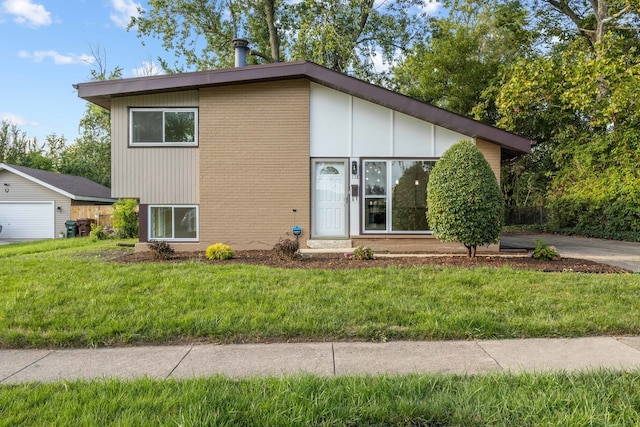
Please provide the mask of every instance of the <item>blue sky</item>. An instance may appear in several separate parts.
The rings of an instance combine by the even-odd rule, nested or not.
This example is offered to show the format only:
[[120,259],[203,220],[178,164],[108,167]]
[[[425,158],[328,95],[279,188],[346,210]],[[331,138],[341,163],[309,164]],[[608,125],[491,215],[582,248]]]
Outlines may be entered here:
[[106,55],[106,66],[109,71],[118,66],[123,68],[125,77],[142,76],[142,68],[159,56],[166,56],[158,41],[146,39],[144,47],[134,31],[126,32],[126,26],[139,3],[132,0],[0,0],[0,64],[0,120],[8,120],[14,123],[30,137],[35,137],[42,143],[48,134],[64,135],[71,143],[78,135],[78,124],[85,111],[86,102],[78,98],[72,84],[89,81],[93,60],[91,46],[100,48]]
[[[49,134],[64,135],[68,142],[74,142],[78,134],[78,124],[85,111],[86,103],[77,97],[73,84],[91,80],[91,68],[95,66],[92,54],[97,48],[106,55],[106,69],[111,72],[117,65],[123,69],[123,77],[134,77],[153,74],[157,67],[154,63],[157,57],[166,58],[170,55],[162,49],[160,42],[154,39],[145,38],[145,47],[133,28],[129,33],[126,29],[132,15],[137,14],[137,6],[146,7],[146,0],[0,0],[0,89],[0,121],[7,120],[15,124],[31,138],[35,137],[41,144]],[[424,10],[434,14],[440,5],[436,2],[426,0]]]

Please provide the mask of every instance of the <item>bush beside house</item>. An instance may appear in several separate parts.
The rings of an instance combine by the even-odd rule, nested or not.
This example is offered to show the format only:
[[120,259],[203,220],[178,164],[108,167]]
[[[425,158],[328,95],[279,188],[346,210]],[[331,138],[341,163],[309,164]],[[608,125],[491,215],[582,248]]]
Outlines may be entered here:
[[436,164],[431,172],[427,188],[427,219],[435,237],[446,242],[461,242],[467,248],[469,257],[475,257],[477,246],[498,243],[504,218],[504,200],[495,175],[483,155],[470,141],[460,141],[447,150]]

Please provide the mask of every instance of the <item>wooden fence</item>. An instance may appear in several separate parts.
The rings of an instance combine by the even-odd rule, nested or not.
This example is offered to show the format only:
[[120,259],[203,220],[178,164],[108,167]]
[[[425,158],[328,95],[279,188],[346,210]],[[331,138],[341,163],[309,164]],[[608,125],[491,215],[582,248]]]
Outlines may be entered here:
[[80,218],[86,218],[94,220],[99,225],[112,225],[112,220],[111,215],[113,211],[113,205],[90,205],[88,206],[71,206],[71,219],[76,220]]

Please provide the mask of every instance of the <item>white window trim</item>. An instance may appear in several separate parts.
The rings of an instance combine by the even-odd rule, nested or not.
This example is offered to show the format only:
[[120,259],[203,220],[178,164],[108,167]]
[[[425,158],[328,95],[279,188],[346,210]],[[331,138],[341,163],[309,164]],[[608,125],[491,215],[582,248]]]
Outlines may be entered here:
[[[192,107],[177,107],[173,108],[165,107],[131,107],[129,110],[129,146],[136,147],[191,147],[198,146],[198,108]],[[141,111],[151,111],[156,112],[161,111],[163,114],[163,122],[164,120],[164,113],[169,112],[193,112],[195,117],[194,124],[194,142],[133,142],[133,112],[139,112]],[[163,140],[164,138],[164,121],[163,123]]]
[[[439,158],[379,158],[373,157],[371,158],[362,158],[361,166],[362,170],[361,174],[362,184],[362,197],[360,203],[361,219],[361,233],[365,235],[433,235],[433,230],[392,230],[392,197],[393,191],[392,162],[397,161],[431,161],[436,162]],[[387,194],[384,196],[387,203],[386,220],[387,227],[386,230],[369,230],[365,229],[365,210],[365,204],[368,199],[377,197],[375,195],[366,197],[365,192],[365,175],[364,171],[366,162],[385,162],[387,169]]]
[[[185,242],[199,242],[199,207],[196,205],[164,205],[158,204],[156,205],[149,205],[147,213],[148,217],[148,223],[147,228],[149,237],[148,240],[151,241],[162,241]],[[152,213],[151,215],[152,208],[172,208],[172,213],[173,223],[170,225],[172,226],[171,235],[175,237],[175,220],[176,222],[175,209],[178,208],[195,208],[196,215],[195,219],[196,225],[196,234],[195,238],[155,238],[151,237],[152,227]]]

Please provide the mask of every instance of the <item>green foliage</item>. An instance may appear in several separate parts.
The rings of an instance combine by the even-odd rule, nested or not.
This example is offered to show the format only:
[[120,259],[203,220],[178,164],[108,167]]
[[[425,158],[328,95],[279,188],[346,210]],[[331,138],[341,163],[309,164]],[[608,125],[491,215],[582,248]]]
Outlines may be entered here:
[[91,225],[91,230],[89,235],[91,239],[95,241],[102,240],[109,238],[109,234],[105,231],[105,225],[103,224],[98,225],[93,223]]
[[640,274],[554,274],[505,268],[479,268],[469,269],[432,267],[400,268],[369,268],[326,270],[287,269],[240,265],[212,265],[197,260],[181,263],[122,263],[113,261],[132,249],[119,247],[113,240],[93,242],[89,239],[52,239],[44,241],[0,245],[0,276],[3,282],[0,297],[0,348],[45,348],[111,346],[169,343],[188,340],[211,341],[231,343],[297,340],[301,341],[479,339],[640,334],[640,310],[636,310],[640,288]]
[[118,237],[123,238],[131,238],[138,237],[138,229],[139,225],[138,218],[138,205],[136,199],[119,199],[113,206],[112,220],[114,228]]
[[557,250],[553,246],[549,246],[542,240],[538,239],[536,242],[536,246],[533,251],[531,256],[535,259],[549,261],[554,260],[559,258],[559,254]]
[[0,389],[1,424],[8,426],[116,425],[121,426],[157,425],[162,426],[274,426],[282,427],[305,426],[470,426],[635,426],[640,424],[640,377],[636,371],[590,370],[573,372],[495,372],[472,375],[423,373],[406,375],[395,374],[377,375],[255,375],[248,378],[232,378],[222,375],[185,379],[116,379],[66,380],[3,385]]
[[519,57],[525,56],[531,48],[533,35],[527,28],[529,24],[528,11],[518,2],[509,1],[483,2],[460,1],[450,5],[447,16],[431,18],[428,25],[429,35],[408,52],[394,69],[393,83],[399,91],[415,98],[466,116],[473,116],[492,123],[495,119],[493,100],[501,74]]
[[402,0],[374,5],[372,1],[356,1],[330,0],[322,2],[304,0],[290,3],[273,0],[258,0],[254,2],[235,0],[224,2],[209,0],[180,0],[169,2],[162,0],[150,0],[139,16],[132,19],[130,28],[136,28],[139,37],[153,37],[161,40],[166,51],[172,53],[176,59],[172,65],[165,57],[160,61],[165,70],[178,71],[185,67],[200,70],[220,68],[232,66],[234,56],[230,42],[237,34],[246,34],[250,39],[251,54],[248,63],[267,63],[291,60],[309,60],[335,70],[367,78],[375,77],[372,54],[380,55],[390,64],[397,54],[398,46],[405,46],[422,31],[424,19],[417,6],[422,6],[424,2],[417,0]]
[[500,236],[504,214],[504,201],[495,176],[483,155],[473,144],[467,141],[460,141],[447,150],[436,164],[431,173],[427,189],[428,221],[435,237],[444,241],[464,243],[470,257],[475,256],[476,247],[498,242]]
[[375,259],[375,255],[372,249],[368,247],[358,246],[351,252],[346,254],[350,259],[357,260],[370,260]]
[[175,254],[175,250],[171,247],[169,243],[165,241],[155,240],[157,241],[150,241],[147,245],[154,259],[159,260],[168,260],[172,258]]
[[273,251],[277,257],[283,260],[295,260],[299,258],[299,243],[297,240],[289,239],[280,239],[276,244],[273,249]]
[[207,248],[205,252],[206,258],[212,260],[227,260],[233,258],[234,252],[231,247],[225,244],[221,243],[215,243]]

